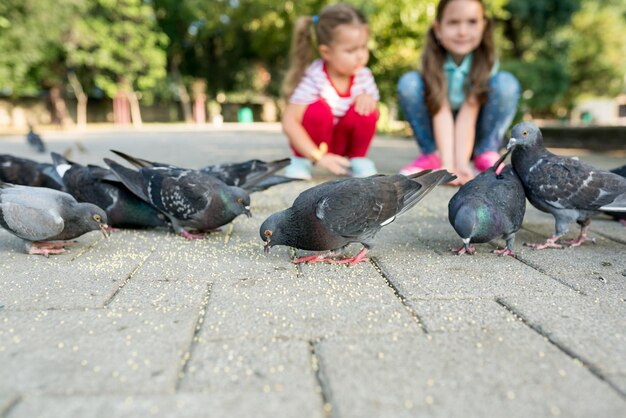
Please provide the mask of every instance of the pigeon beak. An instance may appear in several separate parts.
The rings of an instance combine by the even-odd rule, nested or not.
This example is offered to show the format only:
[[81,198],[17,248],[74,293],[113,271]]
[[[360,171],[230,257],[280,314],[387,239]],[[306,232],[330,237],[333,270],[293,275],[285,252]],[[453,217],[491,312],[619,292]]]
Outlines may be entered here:
[[252,217],[251,211],[250,210],[250,206],[245,206],[244,208],[244,212],[248,218]]
[[109,238],[110,234],[109,227],[107,224],[100,223],[102,224],[99,224],[99,227],[102,233],[105,238]]
[[270,243],[271,239],[268,237],[267,241],[264,244],[264,253],[267,254],[270,252]]
[[509,150],[513,148],[516,144],[517,142],[516,138],[512,137],[509,140],[507,147],[507,150]]

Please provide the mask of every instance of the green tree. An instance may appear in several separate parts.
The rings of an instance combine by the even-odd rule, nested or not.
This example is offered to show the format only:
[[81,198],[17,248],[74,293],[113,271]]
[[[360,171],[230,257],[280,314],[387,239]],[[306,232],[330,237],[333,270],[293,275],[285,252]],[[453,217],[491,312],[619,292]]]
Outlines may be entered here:
[[79,14],[83,0],[66,0],[50,8],[47,0],[24,0],[14,1],[8,0],[0,3],[0,73],[0,87],[3,93],[15,96],[39,94],[42,89],[49,90],[53,109],[53,116],[65,123],[70,122],[63,97],[65,74],[63,40],[75,17]]
[[152,6],[140,0],[92,0],[84,17],[76,21],[72,28],[70,37],[65,44],[68,65],[78,70],[82,77],[93,80],[93,84],[103,90],[107,96],[113,98],[120,93],[126,94],[130,102],[134,123],[141,123],[138,102],[138,91],[149,101],[152,97],[151,91],[166,74],[166,58],[165,49],[168,37],[158,28]]
[[563,29],[559,35],[568,42],[567,65],[569,69],[570,87],[565,96],[565,104],[571,105],[579,98],[591,96],[614,97],[624,91],[624,77],[626,73],[626,43],[623,38],[626,31],[626,3],[622,2],[585,0],[580,11],[574,15],[571,24]]

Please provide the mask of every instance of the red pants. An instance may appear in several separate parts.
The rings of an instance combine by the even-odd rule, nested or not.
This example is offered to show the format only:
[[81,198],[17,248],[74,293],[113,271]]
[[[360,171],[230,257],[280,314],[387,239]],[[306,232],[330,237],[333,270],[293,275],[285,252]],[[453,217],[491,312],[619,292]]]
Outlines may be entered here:
[[[356,157],[365,157],[375,133],[378,116],[378,110],[366,116],[360,115],[355,111],[354,106],[350,107],[346,114],[334,125],[334,117],[328,104],[323,99],[309,105],[304,112],[302,125],[316,145],[326,141],[328,148],[328,152],[351,158]],[[293,153],[299,157],[303,156],[292,147]]]

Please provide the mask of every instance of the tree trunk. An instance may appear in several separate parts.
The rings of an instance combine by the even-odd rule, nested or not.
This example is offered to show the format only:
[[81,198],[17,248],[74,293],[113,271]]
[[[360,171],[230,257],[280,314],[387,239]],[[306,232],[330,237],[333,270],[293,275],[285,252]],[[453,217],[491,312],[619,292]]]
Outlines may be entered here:
[[185,122],[189,124],[193,123],[193,116],[192,112],[191,99],[189,94],[180,74],[177,63],[172,63],[172,75],[176,83],[183,113],[184,118]]
[[62,90],[61,86],[53,86],[50,90],[50,98],[52,109],[52,121],[59,125],[63,128],[73,125],[73,122],[69,115],[67,110],[67,106],[62,94]]
[[80,130],[85,129],[87,125],[87,108],[88,96],[85,94],[81,84],[75,74],[73,72],[68,74],[68,79],[73,89],[75,96],[77,100],[77,125]]
[[142,127],[142,120],[139,103],[137,93],[132,90],[128,94],[128,99],[130,103],[130,109],[132,120],[133,125],[136,129]]

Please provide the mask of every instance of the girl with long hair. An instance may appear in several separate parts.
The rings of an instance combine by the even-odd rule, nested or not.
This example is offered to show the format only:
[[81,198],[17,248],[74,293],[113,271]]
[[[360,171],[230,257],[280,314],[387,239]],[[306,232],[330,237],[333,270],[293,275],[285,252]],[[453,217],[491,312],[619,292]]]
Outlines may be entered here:
[[403,174],[410,174],[427,169],[444,168],[458,176],[457,184],[463,184],[475,176],[469,162],[472,158],[476,171],[485,171],[499,159],[498,151],[503,144],[504,135],[515,115],[520,92],[519,83],[511,73],[498,71],[498,62],[495,56],[492,23],[487,16],[482,0],[441,0],[438,4],[435,21],[429,30],[422,56],[421,74],[415,70],[404,74],[398,82],[399,103],[411,127],[421,152],[417,159],[399,171]]

